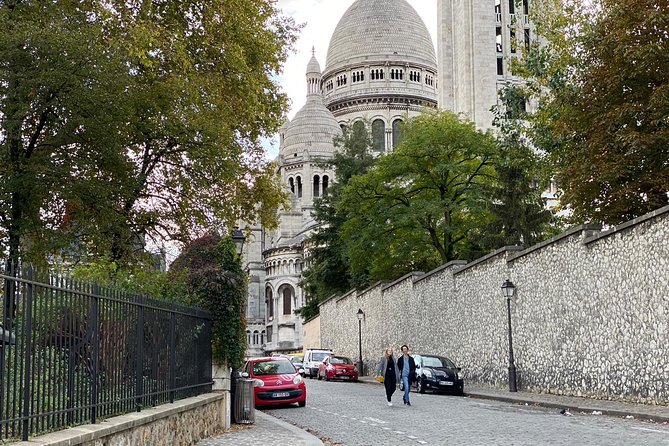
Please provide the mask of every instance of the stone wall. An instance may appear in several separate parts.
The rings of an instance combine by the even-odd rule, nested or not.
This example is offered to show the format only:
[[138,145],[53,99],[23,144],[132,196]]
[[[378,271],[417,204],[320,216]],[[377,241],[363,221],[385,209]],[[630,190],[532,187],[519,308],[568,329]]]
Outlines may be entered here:
[[16,446],[126,446],[144,445],[157,446],[191,446],[203,439],[213,436],[229,427],[229,392],[208,394],[177,401],[172,404],[168,404],[108,419],[97,424],[79,426],[34,438],[26,442],[12,443]]
[[377,284],[368,289],[328,300],[320,306],[321,343],[353,359],[358,357],[358,326],[356,313],[360,307],[365,313],[362,328],[363,358],[367,374],[374,369],[386,345],[398,348],[406,342],[414,353],[431,353],[449,356],[461,367],[466,383],[505,387],[508,381],[508,338],[506,301],[501,292],[501,284],[508,278],[516,285],[516,296],[511,302],[514,354],[519,374],[519,388],[532,391],[665,404],[669,403],[669,345],[667,341],[669,308],[669,206],[602,233],[596,227],[580,226],[545,242],[522,251],[517,248],[504,248],[469,264],[452,262],[426,274],[414,273],[389,284]]

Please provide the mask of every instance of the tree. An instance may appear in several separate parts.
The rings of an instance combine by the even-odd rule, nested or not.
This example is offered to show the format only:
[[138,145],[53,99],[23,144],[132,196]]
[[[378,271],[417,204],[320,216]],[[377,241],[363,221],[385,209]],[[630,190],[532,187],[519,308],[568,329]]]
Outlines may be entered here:
[[426,114],[409,120],[404,127],[402,141],[393,153],[381,157],[373,169],[364,175],[353,177],[346,186],[339,207],[349,216],[340,235],[347,241],[351,269],[354,274],[368,268],[371,281],[393,279],[414,270],[428,270],[459,257],[471,231],[486,218],[487,212],[483,198],[483,187],[494,179],[495,173],[492,164],[495,154],[495,141],[491,135],[476,130],[473,123],[465,121],[449,112]]
[[669,203],[669,121],[666,116],[669,105],[669,12],[666,3],[655,0],[598,0],[581,5],[551,0],[538,5],[544,12],[538,19],[538,30],[546,40],[546,46],[535,48],[529,55],[521,73],[532,80],[540,101],[539,111],[533,118],[533,137],[536,145],[550,155],[560,187],[565,191],[562,200],[573,212],[573,220],[617,224],[639,216]]
[[242,366],[247,345],[246,330],[246,307],[247,277],[242,267],[241,260],[232,241],[229,237],[222,238],[217,235],[209,234],[191,242],[171,265],[169,273],[178,278],[185,274],[189,295],[193,296],[192,304],[199,305],[212,313],[212,347],[213,359],[220,363],[238,367]]
[[282,17],[272,1],[237,2],[192,0],[181,2],[135,2],[115,3],[92,1],[74,3],[26,1],[0,2],[0,162],[0,245],[14,261],[20,257],[37,261],[66,248],[123,262],[133,258],[133,252],[145,237],[186,241],[196,235],[241,219],[271,227],[276,223],[276,211],[286,200],[258,140],[275,132],[286,109],[286,99],[275,80],[297,30],[292,20]]
[[553,235],[555,231],[551,225],[555,221],[552,212],[547,210],[540,191],[545,190],[546,182],[545,174],[542,170],[542,157],[531,148],[524,132],[528,115],[525,109],[525,97],[522,89],[515,86],[506,86],[500,93],[500,105],[493,108],[495,117],[494,123],[498,130],[497,143],[499,154],[495,162],[496,180],[490,183],[485,193],[490,211],[490,221],[480,228],[480,236],[476,238],[474,247],[480,248],[479,252],[472,252],[469,259],[505,246],[516,245],[531,246]]
[[362,121],[358,121],[340,137],[335,139],[335,146],[339,149],[327,164],[334,169],[336,181],[328,190],[326,194],[314,203],[314,218],[318,225],[307,241],[308,248],[308,267],[300,284],[307,294],[307,303],[299,310],[304,319],[308,319],[318,314],[318,303],[333,294],[346,292],[352,288],[363,286],[368,283],[367,272],[352,274],[349,265],[346,242],[340,237],[340,232],[348,216],[337,207],[344,187],[352,177],[366,173],[374,164],[375,160],[372,154],[372,140],[368,128]]

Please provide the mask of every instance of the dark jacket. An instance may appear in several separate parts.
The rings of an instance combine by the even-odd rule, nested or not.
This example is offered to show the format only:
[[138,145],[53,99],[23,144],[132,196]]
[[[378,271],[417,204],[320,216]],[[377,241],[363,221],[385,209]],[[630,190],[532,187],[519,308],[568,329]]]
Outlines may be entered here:
[[394,365],[396,382],[392,384],[395,384],[400,381],[401,375],[400,377],[399,371],[393,357],[387,357],[384,355],[380,362],[375,370],[375,375],[382,375],[385,381],[386,376],[386,372],[389,360]]
[[[413,357],[409,355],[409,384],[411,385],[415,380],[415,373],[416,367],[415,362]],[[404,359],[403,361],[404,356],[403,355],[398,358],[397,362],[397,366],[399,373],[398,380],[401,380],[402,372],[404,364]]]

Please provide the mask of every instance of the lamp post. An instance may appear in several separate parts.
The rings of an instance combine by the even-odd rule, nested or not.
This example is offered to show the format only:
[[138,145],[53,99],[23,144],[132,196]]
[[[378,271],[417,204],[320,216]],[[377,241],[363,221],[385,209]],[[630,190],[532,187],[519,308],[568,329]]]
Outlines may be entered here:
[[359,324],[359,351],[358,370],[359,376],[363,376],[363,365],[362,354],[361,331],[361,323],[364,317],[364,313],[362,309],[358,309],[357,316]]
[[512,333],[511,316],[510,303],[515,293],[515,286],[508,278],[503,284],[501,288],[507,300],[508,329],[509,347],[509,365],[508,369],[509,377],[509,392],[517,392],[516,374],[516,370],[513,353]]
[[238,227],[234,227],[234,229],[232,233],[231,232],[231,237],[236,247],[236,251],[238,255],[241,255],[243,250],[243,246],[246,238],[244,234]]

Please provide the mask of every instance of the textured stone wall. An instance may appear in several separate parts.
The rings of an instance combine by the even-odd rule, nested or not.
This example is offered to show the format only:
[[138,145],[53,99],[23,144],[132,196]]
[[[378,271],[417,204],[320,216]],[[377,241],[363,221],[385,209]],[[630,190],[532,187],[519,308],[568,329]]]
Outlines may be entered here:
[[366,372],[374,369],[385,346],[396,348],[407,342],[413,353],[431,353],[449,356],[461,367],[466,382],[505,388],[508,381],[508,337],[506,300],[502,297],[501,284],[508,278],[516,285],[516,296],[511,302],[514,354],[519,374],[519,388],[535,391],[665,404],[669,402],[669,342],[669,206],[605,232],[586,226],[573,229],[551,240],[525,250],[503,249],[469,264],[453,262],[427,274],[415,273],[390,284],[378,284],[366,290],[331,299],[321,304],[321,344],[353,358],[358,357],[358,326],[356,314],[358,307],[365,312],[362,328],[362,347]]

